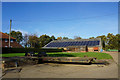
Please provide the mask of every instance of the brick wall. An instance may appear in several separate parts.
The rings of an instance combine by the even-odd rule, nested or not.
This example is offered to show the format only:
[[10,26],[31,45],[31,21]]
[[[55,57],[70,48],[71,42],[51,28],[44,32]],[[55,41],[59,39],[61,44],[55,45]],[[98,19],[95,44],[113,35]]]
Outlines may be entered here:
[[[10,42],[10,46],[13,48],[22,48],[24,46],[22,46],[14,40],[12,41],[14,42]],[[9,47],[9,41],[8,39],[6,43],[5,40],[2,40],[2,47]]]

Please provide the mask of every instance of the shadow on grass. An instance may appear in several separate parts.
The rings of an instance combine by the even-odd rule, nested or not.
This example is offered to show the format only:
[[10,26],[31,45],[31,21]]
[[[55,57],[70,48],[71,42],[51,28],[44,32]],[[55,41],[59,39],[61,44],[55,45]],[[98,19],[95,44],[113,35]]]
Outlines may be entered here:
[[51,57],[76,57],[74,55],[66,54],[49,54],[46,56]]

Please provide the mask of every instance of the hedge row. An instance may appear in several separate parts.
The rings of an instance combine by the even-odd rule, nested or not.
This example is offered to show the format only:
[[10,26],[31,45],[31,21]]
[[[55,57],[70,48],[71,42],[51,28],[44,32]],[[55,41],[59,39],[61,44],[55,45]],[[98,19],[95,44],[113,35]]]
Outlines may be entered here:
[[62,52],[64,50],[62,49],[53,49],[49,48],[51,49],[39,48],[40,49],[36,48],[2,48],[2,53],[19,53],[32,52]]

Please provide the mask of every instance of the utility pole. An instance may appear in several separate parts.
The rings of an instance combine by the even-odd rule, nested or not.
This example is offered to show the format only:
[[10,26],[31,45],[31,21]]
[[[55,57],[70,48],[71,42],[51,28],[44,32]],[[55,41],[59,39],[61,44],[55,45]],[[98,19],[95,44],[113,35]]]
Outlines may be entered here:
[[10,27],[9,38],[9,49],[10,47],[10,38],[11,30],[11,26],[12,20],[10,20]]

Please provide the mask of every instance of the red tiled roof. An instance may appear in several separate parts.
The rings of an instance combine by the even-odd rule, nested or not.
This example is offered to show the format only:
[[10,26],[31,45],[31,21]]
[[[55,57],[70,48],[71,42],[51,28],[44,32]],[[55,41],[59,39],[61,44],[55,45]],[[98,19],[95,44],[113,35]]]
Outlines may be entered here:
[[[0,32],[0,38],[5,39],[9,39],[9,35],[5,33]],[[13,37],[11,37],[11,39],[16,39]]]

